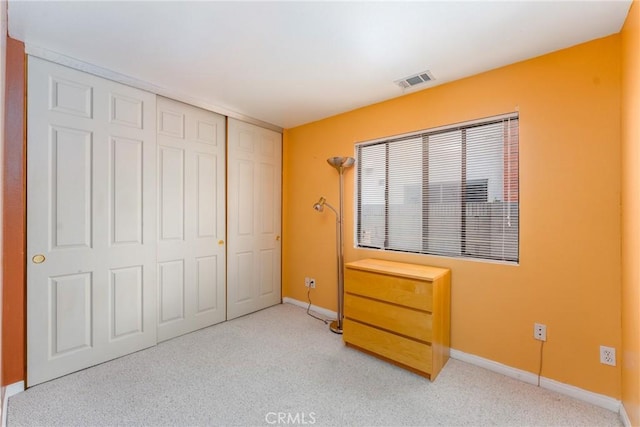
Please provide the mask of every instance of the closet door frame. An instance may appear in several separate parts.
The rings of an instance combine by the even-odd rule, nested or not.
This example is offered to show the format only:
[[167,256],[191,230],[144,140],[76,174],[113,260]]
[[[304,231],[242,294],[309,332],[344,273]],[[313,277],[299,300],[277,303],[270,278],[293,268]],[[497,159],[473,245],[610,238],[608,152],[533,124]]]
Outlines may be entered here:
[[[97,78],[107,79],[110,84],[145,93],[154,99],[163,96],[225,116],[229,126],[235,126],[231,122],[252,128],[260,134],[269,134],[277,140],[277,160],[274,164],[276,173],[274,177],[278,183],[272,187],[277,188],[277,199],[274,203],[278,206],[275,225],[273,232],[263,233],[262,240],[268,242],[260,250],[260,244],[256,246],[264,258],[271,258],[272,262],[263,264],[268,265],[268,269],[251,273],[263,277],[268,277],[269,280],[258,283],[257,298],[261,303],[252,305],[248,312],[255,311],[268,306],[281,303],[281,206],[282,194],[281,190],[282,174],[282,128],[218,107],[209,104],[168,90],[159,90],[156,86],[142,80],[134,79],[100,67],[58,54],[36,46],[26,45],[25,50],[29,61],[33,59],[45,62]],[[154,301],[154,306],[152,310],[148,309],[144,312],[145,331],[150,332],[152,327],[148,325],[147,316],[151,315],[155,318],[153,330],[154,339],[148,335],[142,348],[155,345],[159,340],[157,334],[158,305],[157,289],[155,285],[151,296],[145,284],[145,301]],[[223,265],[226,274],[224,282],[227,291],[229,285],[228,262],[230,235],[227,231],[229,226],[227,222],[223,234],[217,233],[216,237],[223,236],[216,243],[223,247],[225,258]],[[147,113],[156,111],[155,105],[147,104],[143,110],[143,122],[146,130],[148,124],[152,128],[156,128],[155,117],[148,117]],[[151,226],[154,230],[153,236],[144,237],[145,244],[155,242],[158,228],[154,211],[154,218],[145,218],[145,231],[147,226]],[[148,172],[156,175],[157,157],[151,163],[146,160],[148,150],[145,147],[145,177]],[[32,256],[42,251],[27,246],[27,272],[25,278],[29,282],[29,265],[32,261]],[[156,265],[154,269],[143,276],[145,281],[150,280],[157,282],[157,254],[153,261]],[[155,188],[153,194],[145,190],[146,198],[154,200],[152,204],[156,206],[158,202]],[[32,329],[32,319],[27,310],[24,314],[28,329]],[[121,352],[111,352],[109,356],[100,360],[102,361],[121,356]],[[29,379],[33,374],[27,373],[28,386],[36,384]],[[224,188],[227,198],[227,207],[230,202],[228,194],[229,185]],[[268,292],[264,292],[265,288],[260,289],[266,282],[270,282]],[[223,216],[232,215],[228,206],[223,212]],[[229,305],[228,292],[223,298],[225,305]],[[237,316],[229,316],[225,306],[225,318],[230,319]],[[29,286],[27,286],[26,305],[28,305],[29,295]],[[135,346],[128,353],[139,350],[141,346]],[[30,351],[29,337],[27,335],[27,352]],[[33,88],[29,82],[27,93],[31,92]],[[227,150],[226,162],[230,162],[230,156]],[[27,237],[31,231],[28,225],[26,229]],[[157,151],[154,147],[153,157],[157,156]],[[88,362],[85,366],[91,366],[95,362]],[[28,168],[31,163],[25,156]],[[31,149],[29,139],[27,139],[27,146]],[[227,170],[224,179],[229,179]],[[25,220],[28,224],[28,211]],[[65,375],[59,373],[53,376]],[[272,254],[265,253],[273,250]],[[32,359],[33,355],[27,358]]]

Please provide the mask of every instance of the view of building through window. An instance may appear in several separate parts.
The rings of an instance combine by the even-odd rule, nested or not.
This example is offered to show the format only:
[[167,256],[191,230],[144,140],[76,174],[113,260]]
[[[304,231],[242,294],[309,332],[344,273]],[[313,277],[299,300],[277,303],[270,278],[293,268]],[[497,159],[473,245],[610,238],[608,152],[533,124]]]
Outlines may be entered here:
[[518,186],[518,119],[516,114],[496,119],[404,136],[357,145],[357,193],[356,220],[357,246],[381,249],[460,257],[482,258],[518,262],[519,201]]

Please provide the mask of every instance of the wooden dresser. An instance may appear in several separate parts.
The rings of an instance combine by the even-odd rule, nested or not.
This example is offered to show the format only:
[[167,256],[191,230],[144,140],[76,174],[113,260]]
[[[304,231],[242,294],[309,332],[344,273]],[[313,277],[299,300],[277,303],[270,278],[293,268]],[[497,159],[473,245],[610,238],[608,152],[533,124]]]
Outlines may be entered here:
[[372,259],[365,259],[345,264],[345,288],[343,338],[346,344],[434,380],[449,358],[450,334],[450,269]]

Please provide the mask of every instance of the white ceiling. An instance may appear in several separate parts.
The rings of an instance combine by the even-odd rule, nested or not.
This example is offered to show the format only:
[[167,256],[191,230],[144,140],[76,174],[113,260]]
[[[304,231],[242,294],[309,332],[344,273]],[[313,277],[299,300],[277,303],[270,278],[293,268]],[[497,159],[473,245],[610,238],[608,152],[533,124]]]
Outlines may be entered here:
[[140,2],[54,1],[8,1],[9,35],[31,46],[45,49],[101,67],[201,101],[284,128],[288,128],[402,95],[394,80],[429,69],[437,80],[421,87],[426,88],[618,32],[624,22],[632,0],[578,1],[547,1],[299,2],[224,2],[144,1]]

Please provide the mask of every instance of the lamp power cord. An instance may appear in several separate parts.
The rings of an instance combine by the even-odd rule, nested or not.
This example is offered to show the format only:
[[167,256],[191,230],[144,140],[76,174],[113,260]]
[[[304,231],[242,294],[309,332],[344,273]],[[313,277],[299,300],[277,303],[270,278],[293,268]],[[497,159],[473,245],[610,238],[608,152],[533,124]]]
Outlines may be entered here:
[[322,318],[317,316],[310,312],[310,308],[312,304],[310,296],[311,288],[308,288],[307,294],[308,304],[306,312],[309,316],[313,317],[313,318],[323,322],[325,325],[330,323],[331,320]]
[[543,364],[543,353],[544,341],[541,341],[540,348],[539,365],[537,382],[537,386],[540,387],[540,382]]

